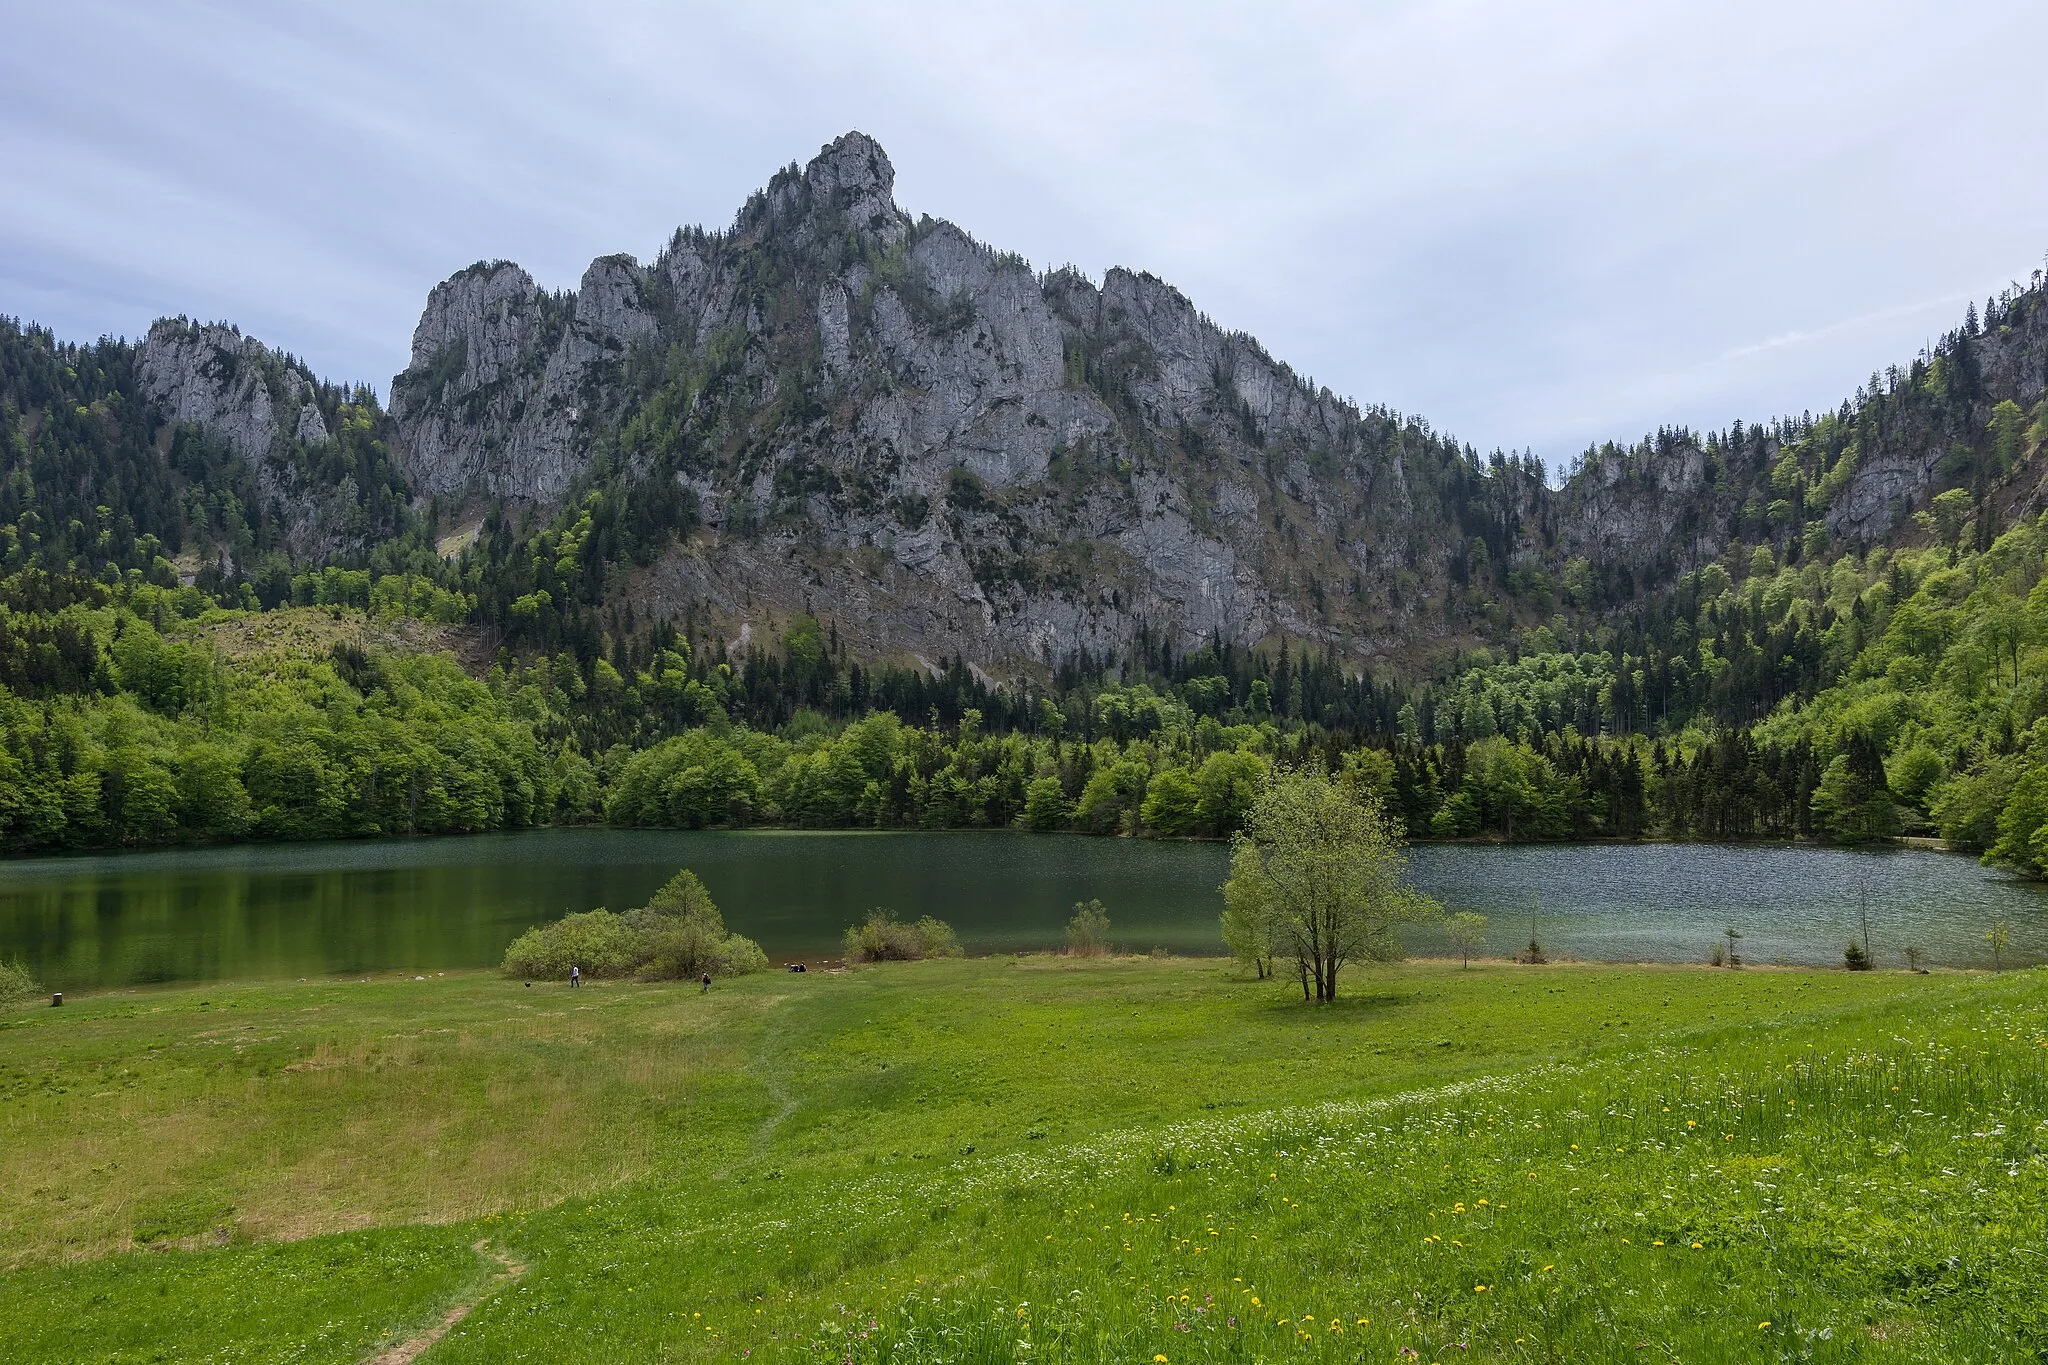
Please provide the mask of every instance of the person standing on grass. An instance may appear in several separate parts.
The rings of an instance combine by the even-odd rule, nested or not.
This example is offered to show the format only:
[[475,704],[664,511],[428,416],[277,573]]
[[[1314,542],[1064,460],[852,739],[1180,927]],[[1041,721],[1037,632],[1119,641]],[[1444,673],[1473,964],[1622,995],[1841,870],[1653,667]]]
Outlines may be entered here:
[[572,964],[570,975],[570,984],[572,988],[576,988],[580,986],[580,966]]
[[701,989],[700,993],[708,993],[712,982],[712,978],[709,972],[705,972],[701,978]]

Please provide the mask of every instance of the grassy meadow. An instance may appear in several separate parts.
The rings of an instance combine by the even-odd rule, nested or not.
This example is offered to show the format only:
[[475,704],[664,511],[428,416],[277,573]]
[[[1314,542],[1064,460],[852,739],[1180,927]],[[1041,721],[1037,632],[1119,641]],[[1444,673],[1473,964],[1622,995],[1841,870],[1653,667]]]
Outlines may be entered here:
[[524,985],[485,973],[114,992],[0,1016],[0,1361],[364,1361],[474,1303],[424,1360],[1204,1361],[1209,1360],[2028,1360],[2048,1352],[2048,976],[1418,963],[1351,973],[1335,1007],[1306,1008],[1292,982],[1248,982],[1215,960],[1019,957],[743,978],[702,994],[687,984]]

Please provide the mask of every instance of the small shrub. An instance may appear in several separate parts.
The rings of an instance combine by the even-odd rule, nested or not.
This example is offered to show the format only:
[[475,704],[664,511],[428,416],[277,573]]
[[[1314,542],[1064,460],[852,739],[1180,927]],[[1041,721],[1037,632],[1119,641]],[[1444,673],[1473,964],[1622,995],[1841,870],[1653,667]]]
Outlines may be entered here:
[[1066,949],[1068,956],[1099,957],[1107,953],[1110,921],[1106,909],[1098,898],[1074,904],[1075,912],[1066,929]]
[[1517,961],[1526,965],[1541,965],[1548,962],[1547,955],[1539,942],[1532,938],[1529,944],[1518,957]]
[[892,910],[878,907],[869,911],[863,923],[848,929],[844,939],[844,957],[849,962],[912,961],[941,956],[958,956],[962,953],[952,927],[928,915],[913,923],[901,922]]
[[12,1005],[41,994],[41,986],[24,965],[0,959],[0,1006]]
[[1848,971],[1869,971],[1872,967],[1872,960],[1861,944],[1855,941],[1850,941],[1845,948],[1844,965]]
[[919,919],[913,927],[926,957],[952,957],[965,956],[952,927],[936,918],[928,915]]
[[1717,943],[1710,949],[1707,960],[1709,965],[1716,968],[1720,968],[1726,965],[1726,952],[1722,945]]
[[869,911],[862,924],[848,929],[844,941],[844,956],[848,962],[907,961],[923,958],[922,945],[913,927],[898,920],[893,911],[879,907]]

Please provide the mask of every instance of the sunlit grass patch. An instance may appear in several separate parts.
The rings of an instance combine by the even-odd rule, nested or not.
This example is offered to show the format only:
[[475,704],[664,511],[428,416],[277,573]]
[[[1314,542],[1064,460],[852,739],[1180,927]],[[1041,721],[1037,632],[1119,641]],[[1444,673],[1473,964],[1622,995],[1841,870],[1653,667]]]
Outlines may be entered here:
[[[607,1284],[634,1288],[633,1304],[577,1276],[533,1285],[520,1313],[591,1315],[601,1340],[703,1358],[740,1353],[845,1361],[1359,1359],[1773,1358],[2022,1360],[2047,1343],[2036,1289],[2048,1142],[2048,1012],[2011,992],[1990,1008],[1848,1021],[1742,1049],[1689,1045],[1376,1099],[1114,1133],[1054,1150],[959,1161],[925,1175],[775,1189],[693,1223],[653,1187],[614,1198],[573,1225],[535,1224],[534,1236],[577,1264],[601,1241],[615,1247]],[[498,1359],[524,1338],[508,1303],[449,1345],[454,1359]],[[673,1336],[651,1325],[687,1319]]]

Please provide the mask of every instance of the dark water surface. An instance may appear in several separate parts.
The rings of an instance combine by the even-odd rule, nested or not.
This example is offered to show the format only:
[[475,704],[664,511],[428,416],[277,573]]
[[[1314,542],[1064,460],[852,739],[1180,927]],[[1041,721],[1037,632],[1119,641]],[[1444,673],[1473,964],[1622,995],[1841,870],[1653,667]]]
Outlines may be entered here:
[[[26,961],[50,988],[71,990],[153,982],[291,977],[492,965],[518,931],[569,910],[636,905],[681,865],[701,874],[734,928],[758,939],[773,959],[832,954],[844,927],[874,904],[951,921],[971,952],[1056,946],[1073,902],[1095,896],[1110,908],[1115,941],[1134,950],[1217,951],[1225,846],[989,832],[927,834],[627,831],[588,829],[411,841],[250,846],[0,862],[0,956]],[[1882,966],[1900,963],[1909,942],[1941,965],[1989,965],[1983,934],[2001,916],[2012,922],[2011,962],[2048,960],[2048,890],[1952,855],[1916,850],[1862,853],[1806,847],[1681,845],[1536,847],[1437,845],[1411,851],[1413,879],[1449,906],[1489,914],[1488,953],[1509,953],[1535,934],[1553,954],[1605,960],[1698,960],[1732,923],[1751,960],[1838,964],[1867,888],[1872,943]],[[1447,952],[1439,936],[1421,931],[1410,940],[1416,952]]]

